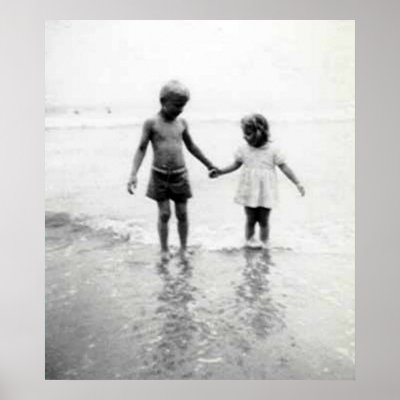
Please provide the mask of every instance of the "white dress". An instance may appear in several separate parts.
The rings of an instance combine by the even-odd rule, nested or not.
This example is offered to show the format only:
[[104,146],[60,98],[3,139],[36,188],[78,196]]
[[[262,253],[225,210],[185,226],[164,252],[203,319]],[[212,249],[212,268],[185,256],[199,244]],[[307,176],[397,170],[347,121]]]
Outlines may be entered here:
[[240,147],[235,154],[235,159],[243,162],[236,195],[234,199],[236,203],[249,207],[259,207],[272,208],[277,205],[278,198],[278,194],[276,170],[276,166],[285,162],[284,158],[280,151],[272,143],[267,143],[261,147],[256,148],[247,144]]

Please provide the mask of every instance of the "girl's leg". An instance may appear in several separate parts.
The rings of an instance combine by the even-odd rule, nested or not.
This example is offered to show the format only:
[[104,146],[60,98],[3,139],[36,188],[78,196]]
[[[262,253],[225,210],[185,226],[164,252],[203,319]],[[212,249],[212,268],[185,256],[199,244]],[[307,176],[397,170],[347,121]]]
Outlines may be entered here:
[[247,207],[245,207],[246,219],[245,231],[245,235],[246,241],[248,241],[252,238],[253,238],[255,230],[255,225],[257,221],[257,213],[255,208]]
[[170,203],[168,199],[162,201],[158,201],[159,214],[158,223],[158,231],[160,239],[161,248],[162,254],[162,259],[165,260],[169,257],[168,244],[168,224],[170,217],[171,213],[170,208]]
[[260,238],[261,242],[265,245],[267,245],[269,237],[269,221],[270,209],[268,208],[260,207],[256,210],[258,210],[258,221],[260,228]]

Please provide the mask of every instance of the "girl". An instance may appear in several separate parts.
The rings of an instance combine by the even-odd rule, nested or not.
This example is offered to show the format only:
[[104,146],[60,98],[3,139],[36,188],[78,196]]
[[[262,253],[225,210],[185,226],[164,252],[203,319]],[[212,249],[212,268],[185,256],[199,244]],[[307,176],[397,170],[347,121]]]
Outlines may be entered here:
[[277,189],[276,166],[295,184],[301,195],[305,196],[305,190],[291,169],[287,165],[283,156],[270,142],[269,124],[262,114],[253,114],[242,118],[241,123],[244,140],[248,143],[237,150],[234,163],[222,169],[215,170],[210,172],[210,177],[214,178],[234,171],[243,166],[235,199],[236,202],[244,206],[246,217],[245,235],[247,247],[257,247],[254,235],[256,223],[259,223],[261,246],[268,249],[269,227],[269,215],[277,200]]

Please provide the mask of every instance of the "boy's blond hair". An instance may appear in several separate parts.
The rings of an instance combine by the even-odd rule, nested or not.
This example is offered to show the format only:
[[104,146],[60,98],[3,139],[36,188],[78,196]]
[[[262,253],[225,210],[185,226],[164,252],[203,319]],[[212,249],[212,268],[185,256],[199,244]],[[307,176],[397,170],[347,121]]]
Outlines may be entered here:
[[168,82],[161,88],[160,95],[160,101],[162,102],[167,98],[172,95],[178,96],[184,98],[187,102],[190,98],[190,93],[188,88],[180,82],[176,80],[172,80]]

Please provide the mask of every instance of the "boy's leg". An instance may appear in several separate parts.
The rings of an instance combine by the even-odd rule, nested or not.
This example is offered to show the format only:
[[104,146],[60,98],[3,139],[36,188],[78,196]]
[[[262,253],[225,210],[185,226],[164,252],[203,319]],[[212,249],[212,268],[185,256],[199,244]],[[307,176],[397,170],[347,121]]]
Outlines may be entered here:
[[160,240],[161,248],[163,255],[168,254],[168,222],[170,218],[171,213],[170,208],[170,201],[168,200],[158,201],[159,214],[158,219],[158,229]]
[[187,244],[188,230],[188,226],[187,205],[187,201],[183,201],[181,202],[175,202],[175,210],[177,221],[178,232],[180,240],[182,253],[186,251]]
[[255,230],[255,224],[257,221],[257,209],[249,207],[245,207],[246,218],[245,233],[245,237],[248,242],[251,238],[253,238]]
[[258,221],[260,228],[260,238],[261,242],[265,245],[268,243],[269,235],[269,221],[270,209],[268,208],[267,208],[262,207],[258,208]]

